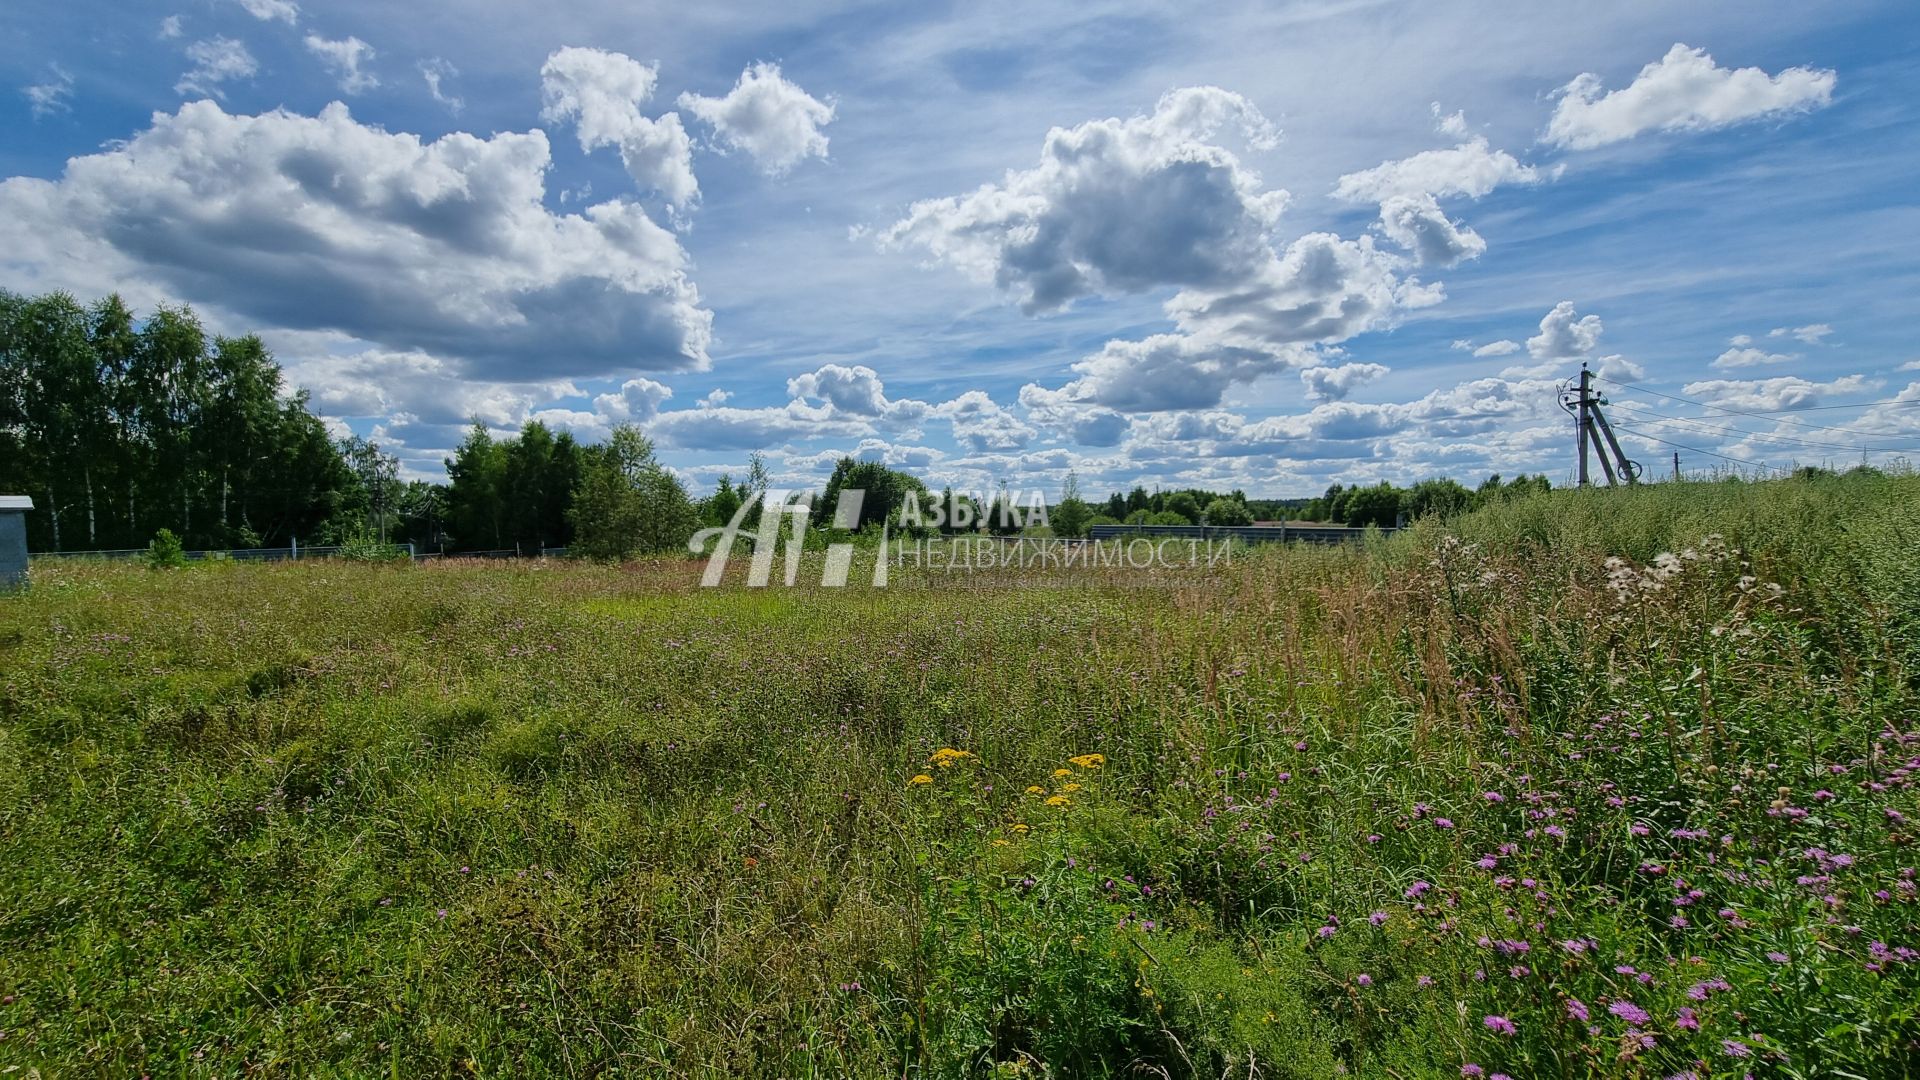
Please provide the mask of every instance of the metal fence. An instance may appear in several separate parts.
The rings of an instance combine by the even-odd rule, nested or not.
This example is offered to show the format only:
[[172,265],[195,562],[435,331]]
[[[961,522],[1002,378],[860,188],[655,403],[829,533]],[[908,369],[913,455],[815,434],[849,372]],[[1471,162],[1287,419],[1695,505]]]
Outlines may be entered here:
[[[225,559],[248,562],[270,562],[326,558],[338,555],[342,548],[336,545],[286,547],[187,551],[182,553],[187,560]],[[413,543],[389,545],[404,551],[412,561],[453,558],[498,559],[565,557],[568,551],[566,547],[546,548],[533,552],[523,552],[513,549],[459,552],[421,552]],[[66,559],[115,561],[145,558],[150,552],[145,548],[81,551],[41,552],[30,555],[33,560]]]
[[[1263,526],[1145,525],[1094,525],[1089,527],[1089,538],[1096,541],[1150,537],[1204,540],[1234,540],[1246,543],[1295,542],[1329,544],[1355,541],[1365,536],[1369,529],[1343,526],[1299,526],[1285,525]],[[1396,532],[1395,527],[1377,530],[1384,535]]]
[[[287,561],[295,559],[322,558],[337,554],[341,549],[337,546],[301,546],[269,548],[193,550],[181,552],[185,559],[197,561],[211,558],[230,559],[236,561]],[[38,552],[31,554],[32,559],[130,560],[144,558],[150,553],[148,548],[78,551]],[[412,545],[396,545],[407,549],[411,555]]]

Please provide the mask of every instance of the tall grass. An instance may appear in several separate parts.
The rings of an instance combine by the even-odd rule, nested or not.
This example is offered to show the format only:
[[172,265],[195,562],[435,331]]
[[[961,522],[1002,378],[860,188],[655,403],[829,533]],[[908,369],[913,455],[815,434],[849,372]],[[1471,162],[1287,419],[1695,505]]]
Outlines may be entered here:
[[275,1074],[1136,1075],[1899,1075],[1916,1056],[1915,768],[1920,768],[1920,480],[1860,476],[1553,493],[1350,549],[1263,549],[1202,571],[950,577],[897,571],[892,588],[698,589],[698,565],[213,565],[180,570],[48,564],[0,612],[0,1061],[63,1075]]

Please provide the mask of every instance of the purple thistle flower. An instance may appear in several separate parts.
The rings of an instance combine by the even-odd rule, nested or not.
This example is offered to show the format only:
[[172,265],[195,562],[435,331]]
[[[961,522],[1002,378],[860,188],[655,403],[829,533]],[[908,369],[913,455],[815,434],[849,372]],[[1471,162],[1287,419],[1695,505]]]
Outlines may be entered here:
[[1586,1005],[1578,999],[1569,999],[1566,1003],[1566,1009],[1570,1018],[1582,1022],[1590,1021],[1590,1013]]
[[1651,1019],[1650,1015],[1644,1010],[1631,1001],[1621,1000],[1609,1005],[1609,1012],[1613,1015],[1626,1021],[1631,1025],[1642,1026],[1649,1024]]
[[1488,1015],[1483,1018],[1483,1025],[1497,1034],[1505,1036],[1512,1036],[1517,1034],[1517,1027],[1510,1019],[1500,1015]]
[[1367,973],[1361,973],[1356,975],[1354,980],[1357,985],[1363,988],[1371,986],[1373,982],[1372,978]]
[[1736,1058],[1745,1058],[1751,1056],[1752,1050],[1747,1044],[1734,1039],[1723,1039],[1721,1043],[1724,1053],[1728,1056]]

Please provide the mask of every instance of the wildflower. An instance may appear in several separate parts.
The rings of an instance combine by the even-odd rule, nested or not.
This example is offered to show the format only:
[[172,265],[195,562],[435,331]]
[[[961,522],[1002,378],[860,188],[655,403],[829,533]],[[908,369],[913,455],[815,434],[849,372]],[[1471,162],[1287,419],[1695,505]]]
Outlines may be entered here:
[[1512,1036],[1517,1034],[1517,1026],[1509,1019],[1500,1015],[1488,1015],[1483,1018],[1483,1025],[1495,1033],[1505,1036]]
[[1675,1027],[1683,1030],[1698,1031],[1700,1026],[1695,1011],[1689,1007],[1681,1007],[1676,1012]]
[[1081,784],[1069,782],[1061,786],[1060,791],[1068,793],[1075,792],[1083,789]]
[[1389,917],[1386,911],[1375,911],[1368,916],[1368,922],[1372,925],[1377,927],[1387,922]]
[[1483,797],[1487,802],[1496,804],[1505,802],[1504,795],[1496,791],[1487,791],[1483,793]]
[[1045,794],[1045,788],[1038,785],[1032,785],[1026,788],[1026,793],[1036,795]]
[[1066,796],[1060,795],[1055,795],[1050,797],[1046,801],[1046,805],[1058,808],[1064,808],[1070,804],[1070,800]]
[[1566,1003],[1566,1009],[1570,1018],[1582,1022],[1590,1021],[1590,1013],[1586,1005],[1578,999],[1570,999]]
[[1721,1044],[1724,1052],[1727,1056],[1737,1058],[1745,1058],[1751,1056],[1752,1050],[1747,1044],[1737,1040],[1729,1039],[1722,1039]]
[[1055,778],[1064,778],[1072,775],[1072,770],[1064,768],[1058,768],[1053,771],[1052,776]]
[[1632,1026],[1644,1026],[1650,1023],[1651,1017],[1646,1011],[1631,1001],[1621,1000],[1609,1005],[1609,1012],[1613,1015],[1626,1021]]
[[1430,988],[1436,984],[1430,976],[1424,975],[1420,975],[1416,977],[1416,987],[1423,989]]
[[1015,823],[1009,827],[1011,831],[1019,835],[1024,835],[1028,833],[1029,829],[1028,825],[1021,823]]
[[1431,885],[1423,880],[1417,880],[1404,891],[1406,899],[1417,899],[1431,889]]
[[1096,769],[1102,767],[1106,760],[1103,755],[1096,753],[1077,755],[1068,759],[1070,763],[1084,769]]
[[1775,951],[1769,951],[1766,955],[1767,959],[1773,963],[1778,964],[1785,964],[1790,961],[1790,957],[1786,953]]
[[955,763],[976,757],[971,752],[950,748],[943,748],[934,752],[928,759],[930,763],[941,768],[949,768]]
[[1363,988],[1371,986],[1373,981],[1370,975],[1363,973],[1356,975],[1354,980],[1357,985]]
[[1481,1077],[1485,1075],[1485,1070],[1477,1064],[1471,1063],[1466,1063],[1461,1066],[1460,1073],[1462,1077],[1473,1078]]
[[1445,830],[1455,828],[1454,822],[1447,818],[1439,817],[1433,820],[1434,827]]
[[926,774],[917,774],[909,780],[909,785],[918,785],[929,784],[933,782],[933,778]]

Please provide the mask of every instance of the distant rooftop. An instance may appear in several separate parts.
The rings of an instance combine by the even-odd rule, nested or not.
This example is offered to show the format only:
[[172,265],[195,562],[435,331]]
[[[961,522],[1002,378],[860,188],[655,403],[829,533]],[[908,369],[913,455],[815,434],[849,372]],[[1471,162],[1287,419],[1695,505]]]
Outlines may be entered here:
[[15,495],[0,495],[0,510],[33,510],[33,502],[29,496]]

